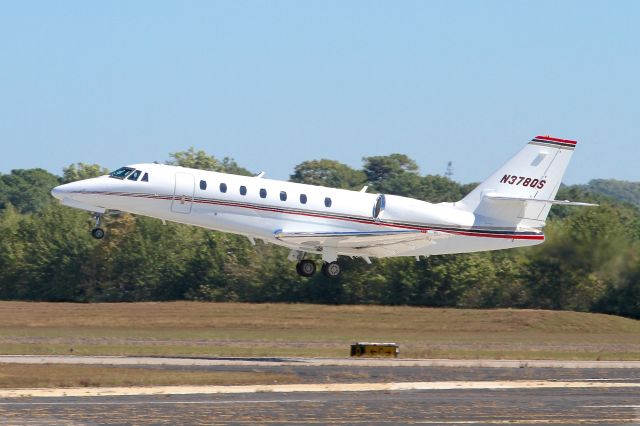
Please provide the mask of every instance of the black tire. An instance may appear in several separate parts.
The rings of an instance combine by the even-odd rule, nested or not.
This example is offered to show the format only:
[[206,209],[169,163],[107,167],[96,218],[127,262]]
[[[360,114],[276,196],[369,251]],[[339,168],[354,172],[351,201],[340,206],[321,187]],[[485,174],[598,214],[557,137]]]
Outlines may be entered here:
[[314,261],[308,259],[304,259],[297,263],[296,268],[298,274],[304,277],[310,277],[314,275],[316,271],[316,266]]
[[338,278],[341,274],[341,268],[339,264],[339,263],[334,261],[329,263],[324,263],[322,269],[323,274],[328,277],[334,279]]
[[91,235],[96,239],[101,239],[104,237],[105,233],[103,229],[99,228],[95,228],[91,231]]

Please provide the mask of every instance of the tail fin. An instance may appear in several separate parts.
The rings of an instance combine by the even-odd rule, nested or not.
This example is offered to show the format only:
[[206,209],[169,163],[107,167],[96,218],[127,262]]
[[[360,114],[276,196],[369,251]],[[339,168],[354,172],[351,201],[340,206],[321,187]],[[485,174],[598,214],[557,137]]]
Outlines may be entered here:
[[[576,141],[555,138],[547,136],[536,136],[532,141],[463,199],[457,205],[476,214],[476,225],[508,227],[539,230],[543,227],[552,204],[559,203],[555,198],[563,176],[576,146]],[[588,205],[582,203],[561,202],[565,204],[573,204]]]

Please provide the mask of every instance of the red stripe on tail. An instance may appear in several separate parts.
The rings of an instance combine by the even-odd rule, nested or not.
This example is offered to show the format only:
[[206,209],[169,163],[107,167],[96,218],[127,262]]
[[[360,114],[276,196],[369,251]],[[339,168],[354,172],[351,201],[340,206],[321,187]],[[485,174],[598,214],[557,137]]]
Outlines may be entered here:
[[578,144],[577,143],[577,141],[564,139],[561,139],[548,136],[536,136],[535,139],[551,141],[555,142],[559,142],[574,145]]

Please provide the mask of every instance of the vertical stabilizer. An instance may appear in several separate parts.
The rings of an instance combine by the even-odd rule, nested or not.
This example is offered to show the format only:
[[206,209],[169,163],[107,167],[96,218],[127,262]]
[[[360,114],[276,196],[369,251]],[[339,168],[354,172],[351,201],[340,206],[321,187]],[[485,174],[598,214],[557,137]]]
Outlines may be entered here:
[[476,214],[476,225],[536,229],[542,228],[560,186],[562,178],[576,146],[576,141],[555,138],[547,136],[536,136],[526,146],[456,205]]

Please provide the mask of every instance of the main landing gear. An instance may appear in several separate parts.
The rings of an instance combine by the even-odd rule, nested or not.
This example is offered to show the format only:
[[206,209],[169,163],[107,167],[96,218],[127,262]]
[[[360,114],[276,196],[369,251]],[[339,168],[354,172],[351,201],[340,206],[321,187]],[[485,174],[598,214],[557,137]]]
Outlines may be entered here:
[[316,266],[314,261],[308,259],[304,259],[299,261],[296,265],[296,270],[298,274],[304,277],[310,277],[314,275],[316,271]]
[[341,273],[341,268],[340,264],[336,261],[332,261],[334,262],[324,262],[322,268],[322,273],[326,276],[330,278],[334,279],[339,277]]
[[[296,270],[298,274],[304,277],[310,277],[314,275],[316,271],[316,265],[314,261],[307,259],[299,261],[296,265]],[[321,270],[326,277],[334,279],[339,277],[342,273],[340,264],[336,261],[332,262],[323,262]]]
[[[304,277],[310,277],[314,275],[317,269],[314,261],[309,259],[304,259],[304,253],[299,251],[293,250],[289,256],[290,261],[291,260],[297,261],[296,270],[298,274]],[[342,271],[339,263],[335,260],[331,261],[324,261],[321,270],[326,277],[334,279],[339,277]]]
[[93,229],[91,231],[91,235],[96,239],[101,239],[105,236],[105,232],[104,231],[100,226],[102,215],[101,213],[95,213],[94,215],[95,221],[95,225]]

